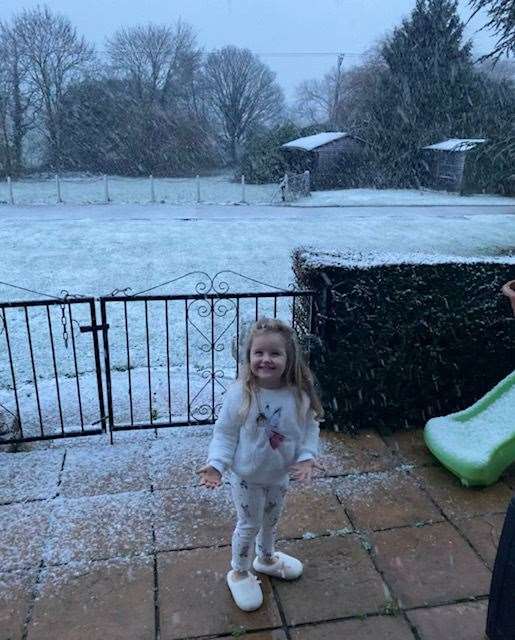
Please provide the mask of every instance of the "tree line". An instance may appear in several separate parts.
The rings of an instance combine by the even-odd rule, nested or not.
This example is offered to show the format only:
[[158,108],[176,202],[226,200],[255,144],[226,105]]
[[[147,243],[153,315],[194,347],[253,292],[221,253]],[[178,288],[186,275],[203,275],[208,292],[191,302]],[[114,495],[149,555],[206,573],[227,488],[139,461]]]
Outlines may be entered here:
[[[458,14],[456,0],[417,0],[413,11],[371,53],[365,63],[349,71],[343,71],[340,63],[323,78],[302,83],[297,92],[297,109],[306,122],[323,121],[328,127],[349,132],[367,141],[370,160],[367,179],[372,187],[411,187],[420,185],[426,170],[419,151],[423,146],[451,138],[483,138],[488,141],[470,153],[466,165],[466,185],[472,190],[506,191],[515,188],[515,64],[504,54],[513,54],[515,50],[515,3],[511,0],[471,0],[475,9],[490,8],[489,19],[486,26],[494,28],[499,38],[492,52],[478,61],[473,59],[471,42],[464,39],[464,24]],[[356,180],[363,179],[357,171]]]
[[85,171],[131,175],[182,175],[229,165],[255,183],[276,180],[286,167],[278,146],[292,137],[334,129],[347,131],[367,142],[367,162],[353,173],[357,186],[400,187],[419,186],[421,178],[420,147],[447,138],[487,138],[489,143],[477,149],[468,165],[470,183],[483,190],[502,190],[513,170],[515,155],[515,94],[513,64],[505,55],[513,54],[515,22],[513,0],[469,0],[472,11],[487,9],[487,27],[499,36],[489,60],[474,61],[471,43],[463,39],[464,25],[457,12],[457,0],[416,0],[414,11],[369,53],[364,63],[345,71],[342,57],[324,78],[305,81],[298,87],[294,107],[287,108],[273,71],[249,50],[229,45],[210,52],[202,51],[192,26],[180,21],[168,26],[151,24],[119,29],[108,39],[103,57],[75,29],[68,18],[43,7],[19,12],[8,22],[0,22],[0,173],[19,177],[35,166],[53,171]]
[[92,45],[79,35],[67,17],[54,13],[46,6],[20,12],[8,23],[0,23],[0,170],[6,175],[19,176],[34,162],[53,171],[86,170],[106,173],[172,175],[236,161],[242,143],[252,128],[273,124],[283,111],[283,95],[272,71],[247,49],[227,46],[206,55],[198,45],[193,28],[180,21],[171,26],[151,24],[119,29],[107,42],[105,56],[101,59]]

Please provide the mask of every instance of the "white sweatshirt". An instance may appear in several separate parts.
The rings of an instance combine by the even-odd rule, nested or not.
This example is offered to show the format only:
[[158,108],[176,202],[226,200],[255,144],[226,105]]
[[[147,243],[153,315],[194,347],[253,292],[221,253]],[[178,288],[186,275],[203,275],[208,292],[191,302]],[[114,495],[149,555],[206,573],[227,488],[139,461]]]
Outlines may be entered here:
[[318,451],[319,425],[313,416],[308,395],[303,391],[302,400],[301,423],[298,419],[294,392],[292,388],[287,386],[277,389],[267,389],[260,387],[252,396],[250,408],[246,419],[243,423],[238,414],[243,402],[243,387],[241,381],[236,381],[227,390],[214,430],[208,453],[208,463],[222,473],[228,469],[250,482],[261,484],[272,484],[283,479],[288,472],[288,467],[294,463],[317,457]]

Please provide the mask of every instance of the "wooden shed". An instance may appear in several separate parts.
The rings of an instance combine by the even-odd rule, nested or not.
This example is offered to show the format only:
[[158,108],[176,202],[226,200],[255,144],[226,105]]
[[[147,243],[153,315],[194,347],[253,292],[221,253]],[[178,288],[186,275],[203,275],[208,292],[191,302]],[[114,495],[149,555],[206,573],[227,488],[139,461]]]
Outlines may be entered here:
[[466,157],[467,153],[480,144],[485,143],[486,139],[462,139],[453,138],[421,148],[422,149],[422,161],[424,169],[424,186],[437,190],[454,191],[461,192]]
[[296,139],[281,145],[280,149],[285,153],[286,161],[291,170],[299,173],[306,170],[310,170],[311,188],[315,190],[323,188],[339,186],[343,187],[358,186],[352,182],[356,174],[354,170],[358,164],[362,164],[365,154],[365,142],[361,139],[344,132],[325,132]]

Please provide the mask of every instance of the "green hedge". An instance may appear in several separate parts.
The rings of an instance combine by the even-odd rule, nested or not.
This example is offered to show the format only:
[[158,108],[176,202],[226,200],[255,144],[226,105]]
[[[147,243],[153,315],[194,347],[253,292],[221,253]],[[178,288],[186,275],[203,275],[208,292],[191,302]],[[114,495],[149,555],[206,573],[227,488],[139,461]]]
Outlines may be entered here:
[[[357,431],[364,428],[376,427],[391,430],[423,426],[429,418],[454,412],[470,405],[515,368],[515,324],[508,301],[499,291],[503,283],[515,277],[515,259],[489,259],[404,257],[327,253],[298,248],[293,254],[293,267],[298,287],[317,290],[317,326],[315,331],[321,340],[311,340],[311,366],[319,382],[328,419],[325,426],[339,430]],[[306,323],[309,315],[299,313],[299,323]]]

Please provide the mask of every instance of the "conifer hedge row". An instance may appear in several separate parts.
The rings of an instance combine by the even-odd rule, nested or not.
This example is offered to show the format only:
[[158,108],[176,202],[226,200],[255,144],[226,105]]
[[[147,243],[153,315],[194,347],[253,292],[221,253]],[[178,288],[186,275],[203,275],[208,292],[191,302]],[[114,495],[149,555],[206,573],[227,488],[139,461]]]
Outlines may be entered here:
[[[310,347],[311,366],[317,378],[327,414],[326,428],[351,431],[374,427],[391,430],[423,426],[429,418],[454,412],[469,406],[515,368],[515,324],[508,301],[499,291],[507,280],[515,278],[515,260],[511,257],[486,259],[400,257],[322,253],[309,249],[297,249],[292,255],[297,287],[317,290],[315,322]],[[309,311],[306,306],[296,314],[300,332],[308,333]]]

